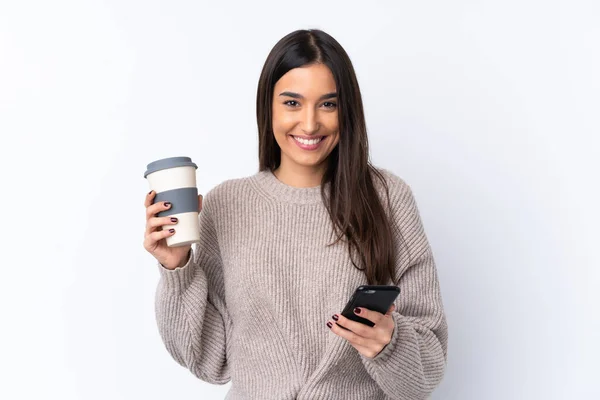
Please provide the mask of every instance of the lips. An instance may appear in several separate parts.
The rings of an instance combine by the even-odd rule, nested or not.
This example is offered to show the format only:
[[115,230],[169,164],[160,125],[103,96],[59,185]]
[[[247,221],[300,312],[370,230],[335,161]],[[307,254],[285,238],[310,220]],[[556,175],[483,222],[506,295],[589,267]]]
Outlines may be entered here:
[[297,146],[304,150],[316,150],[322,144],[323,140],[326,136],[317,136],[309,137],[309,139],[305,139],[305,137],[299,136],[290,135]]
[[289,135],[295,138],[305,139],[306,140],[321,139],[327,136],[324,135],[318,136],[305,136],[293,135]]

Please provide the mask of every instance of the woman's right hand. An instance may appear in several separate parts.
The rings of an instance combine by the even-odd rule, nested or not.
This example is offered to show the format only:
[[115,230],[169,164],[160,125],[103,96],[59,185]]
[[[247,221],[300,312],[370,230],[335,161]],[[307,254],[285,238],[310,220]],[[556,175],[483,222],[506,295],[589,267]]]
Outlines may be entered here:
[[[179,267],[183,267],[187,261],[189,252],[191,248],[191,244],[178,247],[167,247],[166,238],[173,235],[175,232],[177,221],[172,221],[170,216],[162,217],[156,217],[158,213],[169,209],[170,205],[168,202],[159,202],[152,205],[152,200],[156,194],[154,190],[147,195],[145,200],[146,214],[146,223],[144,243],[144,248],[151,254],[166,268],[171,270]],[[198,213],[202,208],[202,195],[198,195]],[[174,225],[171,229],[162,230],[162,225]]]

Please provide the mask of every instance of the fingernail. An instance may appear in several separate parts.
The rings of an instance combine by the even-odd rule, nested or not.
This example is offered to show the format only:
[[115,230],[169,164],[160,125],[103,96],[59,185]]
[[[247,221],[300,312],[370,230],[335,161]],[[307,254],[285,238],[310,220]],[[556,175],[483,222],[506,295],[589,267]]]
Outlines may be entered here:
[[148,194],[149,195],[151,195],[153,191],[152,189]]
[[354,311],[356,314],[360,314],[360,308],[355,308]]
[[327,326],[331,329],[332,327],[332,323],[331,322],[327,322]]
[[333,315],[332,318],[333,319],[336,321],[338,321],[338,316],[337,315]]
[[170,227],[169,232],[173,233],[174,231],[175,233],[175,229],[171,228]]
[[171,203],[170,202],[166,202],[164,203],[165,207],[170,207]]
[[177,218],[176,217],[172,217],[171,220],[171,222],[177,222]]

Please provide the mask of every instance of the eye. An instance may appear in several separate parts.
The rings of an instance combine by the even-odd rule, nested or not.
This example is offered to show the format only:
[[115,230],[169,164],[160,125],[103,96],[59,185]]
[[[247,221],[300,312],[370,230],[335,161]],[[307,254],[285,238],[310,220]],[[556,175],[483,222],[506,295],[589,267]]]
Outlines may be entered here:
[[337,104],[333,102],[327,102],[323,103],[323,107],[324,106],[327,108],[333,109],[334,108],[338,105]]
[[284,102],[284,104],[289,106],[292,107],[296,107],[298,104],[298,102],[294,100],[288,100]]

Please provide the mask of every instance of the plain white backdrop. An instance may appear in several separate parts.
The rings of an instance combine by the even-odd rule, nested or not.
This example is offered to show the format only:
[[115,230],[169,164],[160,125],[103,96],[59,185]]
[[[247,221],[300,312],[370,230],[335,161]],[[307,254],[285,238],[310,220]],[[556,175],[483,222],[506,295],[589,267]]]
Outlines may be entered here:
[[0,399],[222,399],[230,386],[206,385],[172,360],[161,342],[154,319],[154,294],[159,275],[153,258],[143,249],[144,197],[149,187],[142,175],[148,162],[160,158],[187,154],[198,164],[198,189],[203,194],[224,180],[253,174],[258,167],[255,99],[258,77],[267,53],[283,35],[300,28],[321,28],[335,37],[346,49],[354,64],[363,93],[373,164],[392,170],[412,185],[436,258],[449,327],[448,371],[432,399],[600,399],[598,379],[600,352],[598,223],[600,152],[600,4],[596,1],[342,1],[335,2],[69,1],[0,1],[0,158],[2,223],[0,293]]

